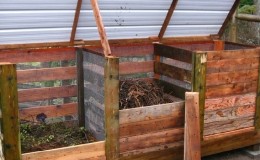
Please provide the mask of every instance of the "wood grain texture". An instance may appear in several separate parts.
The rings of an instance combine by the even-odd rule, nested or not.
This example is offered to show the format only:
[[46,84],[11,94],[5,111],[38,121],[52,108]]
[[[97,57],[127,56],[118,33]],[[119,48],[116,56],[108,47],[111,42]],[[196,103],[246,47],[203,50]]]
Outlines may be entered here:
[[18,91],[18,100],[20,103],[23,102],[30,102],[42,100],[49,99],[61,98],[68,97],[72,97],[77,96],[77,86],[72,85],[70,86],[57,87],[43,88],[27,89]]
[[225,49],[225,42],[221,40],[214,40],[214,51],[221,51]]
[[105,71],[104,76],[105,80],[104,84],[105,92],[105,128],[106,140],[105,144],[106,158],[108,160],[115,160],[119,158],[119,58],[109,56],[111,57],[105,57]]
[[207,64],[207,74],[213,73],[224,72],[234,72],[243,70],[247,70],[258,69],[259,64],[259,60],[256,58],[241,58],[239,59],[228,59],[213,61],[208,61]]
[[152,147],[160,145],[172,143],[174,142],[183,141],[184,132],[183,128],[177,128],[175,129],[170,129],[158,132],[150,133],[142,135],[120,138],[120,151],[121,153],[124,152],[141,149]]
[[78,24],[78,22],[80,14],[82,4],[82,0],[78,0],[77,3],[77,5],[75,11],[74,19],[70,38],[70,43],[73,44],[74,44],[75,37]]
[[154,132],[158,132],[166,129],[173,128],[183,127],[184,125],[184,113],[182,114],[180,113],[173,116],[169,116],[161,117],[157,119],[146,120],[137,122],[122,124],[120,126],[120,138],[139,135],[146,134]]
[[181,49],[169,46],[160,44],[154,44],[154,54],[157,55],[168,58],[174,59],[179,61],[188,63],[192,63],[192,51],[187,50],[183,49]]
[[229,84],[225,85],[213,86],[207,87],[206,96],[206,98],[212,98],[223,97],[230,96],[236,94],[245,94],[258,91],[257,90],[257,81],[254,81],[250,82],[241,83]]
[[191,82],[192,77],[191,72],[192,71],[187,71],[187,70],[176,67],[166,64],[158,62],[155,62],[154,65],[155,69],[154,70],[155,73],[170,77],[170,78],[182,81],[186,81]]
[[132,74],[141,73],[153,72],[154,68],[154,61],[148,61],[144,62],[123,62],[119,64],[119,74],[122,75]]
[[44,113],[48,118],[59,117],[69,115],[76,115],[77,113],[77,103],[69,103],[67,104],[58,105],[44,106],[39,106],[28,108],[20,109],[19,111],[19,115],[21,120],[36,121],[36,116],[39,114]]
[[200,160],[201,158],[201,147],[200,143],[201,139],[200,134],[200,126],[199,107],[199,93],[197,92],[186,92],[185,97],[185,118],[184,137],[184,160]]
[[[254,125],[257,130],[259,130],[260,128],[260,66],[259,64],[258,73],[257,87],[256,98],[256,105],[255,120]],[[258,58],[259,60],[260,62],[260,58]],[[260,49],[259,52],[260,54]]]
[[258,71],[257,69],[253,69],[251,70],[247,70],[231,72],[223,72],[207,74],[206,79],[206,86],[214,86],[226,84],[242,83],[244,82],[257,81],[258,79]]
[[225,60],[230,59],[247,58],[256,58],[260,56],[259,51],[259,49],[254,49],[256,48],[252,49],[250,48],[248,49],[233,50],[217,51],[209,51],[207,52],[208,56],[208,61],[222,60],[227,59]]
[[12,64],[0,64],[0,99],[1,127],[0,125],[1,134],[0,139],[2,146],[1,145],[3,155],[5,160],[20,160],[21,158],[21,148],[19,124],[18,109],[19,109],[18,104],[17,82],[16,71],[16,65]]
[[37,82],[45,81],[58,80],[64,80],[75,79],[76,77],[76,67],[59,67],[57,68],[52,68],[38,69],[20,70],[17,71],[17,75],[18,83],[22,83]]
[[193,83],[192,90],[194,92],[198,92],[199,94],[199,104],[200,122],[200,135],[201,139],[203,139],[204,125],[204,114],[205,108],[206,90],[206,78],[207,64],[206,66],[207,58],[207,53],[204,53],[203,52],[199,53],[193,54],[193,64],[194,68],[193,70],[193,74],[192,85]]
[[43,151],[28,153],[22,155],[22,160],[69,160],[105,160],[105,142],[103,141],[94,143],[88,144],[86,144],[68,147],[60,148],[51,150]]
[[1,51],[0,54],[0,62],[6,62],[15,63],[36,62],[46,62],[55,61],[68,60],[72,60],[76,58],[75,49],[73,48],[54,48],[50,49],[33,49],[21,50]]
[[157,105],[144,107],[129,109],[121,110],[119,111],[120,113],[119,119],[120,125],[130,123],[138,122],[148,120],[152,120],[160,118],[163,118],[167,116],[171,116],[173,117],[183,115],[184,111],[184,102],[182,101],[183,102],[178,102],[166,104]]
[[255,105],[256,101],[256,93],[249,93],[247,94],[235,95],[224,97],[208,99],[205,100],[205,111],[212,111],[229,108],[237,106],[250,105]]

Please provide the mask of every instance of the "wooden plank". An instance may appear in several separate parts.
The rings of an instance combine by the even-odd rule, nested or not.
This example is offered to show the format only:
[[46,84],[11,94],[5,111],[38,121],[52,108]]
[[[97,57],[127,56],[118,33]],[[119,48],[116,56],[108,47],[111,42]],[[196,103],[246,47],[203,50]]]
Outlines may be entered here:
[[19,132],[18,102],[17,84],[16,69],[16,65],[12,64],[0,64],[0,108],[1,118],[0,116],[1,122],[1,139],[0,137],[2,151],[1,151],[5,160],[17,160],[21,159],[21,150],[20,145],[21,145]]
[[173,116],[168,116],[156,119],[147,120],[130,123],[122,124],[120,126],[120,138],[132,136],[134,136],[156,132],[171,128],[176,128],[185,126],[184,125],[184,113],[180,113],[180,114]]
[[174,11],[177,5],[178,1],[179,0],[173,0],[171,5],[168,11],[165,19],[163,24],[162,25],[161,29],[158,36],[159,38],[160,41],[162,39],[167,28],[169,24],[172,17]]
[[18,70],[17,73],[17,79],[18,83],[38,82],[44,81],[59,80],[64,80],[75,79],[76,77],[76,67],[59,67],[57,68],[50,68],[38,69],[22,70]]
[[192,71],[190,71],[176,67],[166,64],[158,62],[155,62],[154,64],[155,70],[154,68],[155,73],[170,77],[171,78],[182,81],[186,81],[191,82],[192,77],[191,72]]
[[200,134],[200,126],[199,107],[199,93],[193,92],[186,92],[185,97],[186,95],[185,102],[185,115],[184,142],[184,160],[200,160],[201,158],[201,150],[200,139],[201,141]]
[[206,96],[206,98],[213,98],[229,96],[237,94],[244,94],[254,92],[258,91],[257,90],[257,81],[254,81],[250,82],[241,83],[229,84],[225,85],[213,86],[207,87]]
[[30,102],[42,100],[49,99],[61,98],[68,97],[72,97],[77,96],[77,86],[71,85],[72,86],[54,87],[42,88],[28,89],[18,91],[18,100],[20,103],[25,102]]
[[151,120],[161,118],[168,116],[172,116],[172,117],[180,115],[184,115],[184,102],[182,101],[183,102],[178,102],[166,104],[157,105],[144,107],[130,109],[120,110],[119,119],[120,125],[130,123],[138,122],[147,120]]
[[[259,130],[260,128],[260,66],[259,64],[258,73],[257,87],[256,96],[256,108],[255,117],[255,121],[254,125],[257,130]],[[260,62],[260,58],[258,58],[259,60]]]
[[119,158],[119,58],[109,56],[111,57],[105,57],[105,69],[104,73],[105,83],[105,123],[106,143],[105,147],[106,155],[107,160],[114,160]]
[[120,150],[121,154],[123,152],[141,149],[152,147],[164,144],[167,144],[180,141],[183,141],[184,132],[183,128],[178,128],[174,129],[170,129],[159,132],[151,133],[129,137],[121,138],[120,141]]
[[247,70],[231,72],[223,72],[207,74],[206,79],[206,87],[213,86],[228,84],[241,83],[245,82],[256,81],[258,80],[258,71],[257,69],[253,69],[251,70]]
[[21,120],[36,121],[36,116],[39,114],[44,113],[48,118],[59,117],[69,115],[76,115],[77,113],[77,103],[69,103],[67,104],[58,105],[44,106],[40,106],[28,108],[20,109],[19,111],[19,115]]
[[232,72],[244,70],[258,69],[259,64],[259,60],[256,58],[240,58],[238,59],[231,59],[223,60],[211,61],[207,62],[207,74],[221,72]]
[[240,1],[241,0],[236,0],[228,14],[226,18],[219,31],[218,34],[220,37],[222,36],[228,23],[232,17],[239,5]]
[[155,61],[147,61],[143,62],[123,62],[119,64],[119,74],[122,75],[132,74],[141,73],[153,72],[154,64],[153,66],[154,62]]
[[232,59],[247,58],[256,58],[260,56],[259,51],[259,49],[242,49],[238,50],[234,50],[220,51],[209,51],[207,52],[208,56],[208,61],[222,60],[227,59],[225,60],[229,59],[234,60]]
[[157,55],[162,56],[168,58],[174,59],[179,61],[188,63],[192,63],[192,51],[187,50],[183,49],[181,49],[173,47],[160,44],[154,44],[154,54]]
[[77,96],[78,104],[78,118],[79,126],[84,126],[85,128],[85,113],[84,96],[84,78],[83,61],[83,54],[82,49],[78,48],[76,52],[77,66],[77,84],[78,92]]
[[241,20],[255,22],[260,22],[260,16],[258,15],[244,14],[239,14],[235,16],[237,17],[236,18]]
[[222,121],[218,121],[210,123],[205,123],[204,126],[204,135],[210,135],[222,133],[231,131],[246,128],[255,126],[254,125],[254,116],[243,116],[245,117],[240,117],[228,120]]
[[102,17],[100,13],[100,12],[97,0],[91,0],[91,4],[93,12],[97,26],[101,42],[102,47],[103,47],[105,57],[106,56],[111,55],[111,51],[109,43],[107,37],[105,29],[103,22]]
[[225,48],[225,42],[221,40],[214,40],[214,51],[223,51]]
[[204,52],[200,53],[193,54],[193,75],[193,82],[192,91],[195,92],[199,92],[199,104],[200,122],[200,131],[201,131],[200,135],[203,140],[204,122],[204,113],[205,107],[206,89],[206,74],[207,68],[206,64],[207,60],[207,53],[202,53]]
[[54,61],[71,60],[75,59],[76,54],[75,53],[75,49],[73,48],[54,48],[50,49],[34,49],[20,50],[4,51],[0,51],[0,62],[20,63],[31,62],[47,62]]
[[104,148],[105,142],[103,141],[99,142],[97,142],[89,144],[85,144],[74,146],[61,148],[44,151],[35,152],[23,154],[22,156],[22,160],[69,160],[95,160],[105,160],[105,146]]
[[235,95],[224,97],[218,98],[206,99],[205,102],[205,111],[213,111],[222,109],[229,108],[236,106],[251,105],[255,105],[256,101],[256,93],[250,93],[248,94]]
[[78,22],[80,14],[82,4],[82,0],[78,0],[77,5],[75,10],[75,14],[72,28],[70,39],[70,43],[73,45],[74,43],[76,32],[78,24]]

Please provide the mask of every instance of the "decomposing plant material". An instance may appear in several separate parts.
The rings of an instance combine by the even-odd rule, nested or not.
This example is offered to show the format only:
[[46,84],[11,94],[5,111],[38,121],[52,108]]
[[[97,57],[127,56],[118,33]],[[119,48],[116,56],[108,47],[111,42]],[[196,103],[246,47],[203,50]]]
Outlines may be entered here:
[[169,103],[174,102],[168,98],[167,99],[163,90],[163,87],[159,87],[157,83],[155,81],[135,80],[123,80],[125,81],[120,81],[120,109],[134,108],[138,107],[155,105],[160,104]]

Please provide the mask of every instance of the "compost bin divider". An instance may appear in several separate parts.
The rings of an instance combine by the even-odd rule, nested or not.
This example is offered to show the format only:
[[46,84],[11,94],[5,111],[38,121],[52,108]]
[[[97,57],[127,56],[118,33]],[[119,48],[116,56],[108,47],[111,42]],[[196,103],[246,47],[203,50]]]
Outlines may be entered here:
[[14,64],[0,63],[0,103],[1,133],[0,137],[2,151],[0,151],[0,158],[4,158],[6,160],[20,160],[21,158],[21,154],[20,135],[19,128],[18,107],[18,99],[17,84],[16,65]]
[[206,84],[206,71],[207,53],[205,52],[195,52],[192,56],[193,69],[192,74],[193,74],[192,83],[193,84],[192,89],[193,92],[199,92],[199,104],[200,122],[200,134],[201,140],[203,140],[204,122],[205,102]]
[[[256,130],[260,130],[260,66],[259,64],[258,71],[258,80],[257,87],[256,102],[256,107],[255,116],[255,120],[254,125]],[[260,48],[258,48],[259,53],[260,52]],[[258,58],[259,60],[260,63],[260,58]]]
[[80,127],[84,127],[85,125],[85,115],[84,98],[84,81],[83,64],[83,54],[82,49],[78,48],[77,47],[76,52],[77,68],[77,72],[78,94],[78,122]]
[[117,57],[110,56],[106,56],[105,59],[105,68],[104,72],[105,84],[104,83],[105,91],[105,133],[106,137],[105,142],[105,149],[106,159],[109,160],[114,160],[119,159],[119,152],[120,154],[119,147],[119,58]]

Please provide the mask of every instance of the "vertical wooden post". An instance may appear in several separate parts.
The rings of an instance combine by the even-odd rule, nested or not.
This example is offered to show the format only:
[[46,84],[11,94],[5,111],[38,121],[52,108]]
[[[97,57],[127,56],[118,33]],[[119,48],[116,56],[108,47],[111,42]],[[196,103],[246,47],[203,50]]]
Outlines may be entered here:
[[205,105],[206,81],[206,67],[207,57],[207,53],[199,52],[197,52],[193,54],[193,76],[192,81],[193,79],[192,86],[192,91],[195,92],[199,92],[199,103],[200,121],[200,132],[201,140],[203,140],[204,121],[204,111]]
[[99,8],[97,0],[91,0],[92,7],[96,22],[98,29],[99,34],[100,36],[101,44],[103,48],[105,56],[111,55],[111,51],[109,43],[107,37],[106,33],[102,19]]
[[5,160],[20,160],[21,158],[21,154],[20,133],[19,125],[18,112],[18,97],[17,84],[16,65],[14,64],[0,64],[0,98],[1,132],[2,143],[3,155]]
[[[255,121],[255,125],[254,123],[256,130],[260,130],[260,66],[259,64],[258,71],[258,82],[256,98],[256,106]],[[256,52],[257,51],[260,55],[260,48],[257,48]],[[259,57],[259,61],[260,63],[260,59]]]
[[184,141],[184,160],[200,160],[201,158],[201,154],[200,135],[200,126],[199,107],[199,93],[195,92],[186,92],[185,97],[185,129],[184,134],[185,132]]
[[237,42],[237,22],[236,18],[238,11],[236,10],[234,14],[233,13],[230,27],[229,35],[231,43],[232,42]]
[[214,40],[214,51],[219,51],[224,50],[225,46],[225,45],[224,41],[220,40]]
[[105,143],[106,159],[109,160],[115,160],[119,159],[119,58],[110,56],[107,56],[105,60],[105,74],[104,72],[105,78],[105,126],[106,138]]
[[81,127],[85,127],[85,114],[84,97],[84,81],[83,64],[83,56],[82,49],[78,48],[76,49],[77,65],[77,78],[78,94],[78,116],[79,126]]
[[[154,63],[162,61],[161,60],[161,59],[159,55],[155,55],[154,58]],[[159,80],[160,79],[160,75],[155,73],[154,74],[154,78]]]

